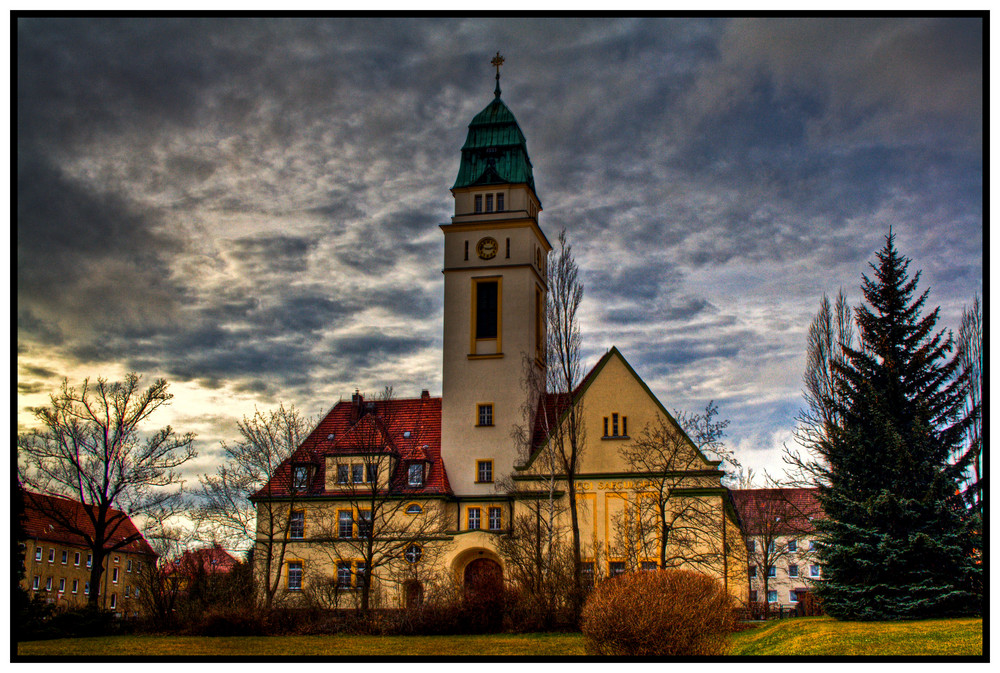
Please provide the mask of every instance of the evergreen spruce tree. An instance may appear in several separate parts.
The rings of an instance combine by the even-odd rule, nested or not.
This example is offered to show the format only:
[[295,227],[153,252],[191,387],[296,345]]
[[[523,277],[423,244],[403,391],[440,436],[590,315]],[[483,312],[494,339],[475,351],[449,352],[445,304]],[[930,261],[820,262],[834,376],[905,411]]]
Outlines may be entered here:
[[958,483],[971,458],[971,452],[954,461],[970,419],[962,409],[965,373],[960,370],[950,331],[935,331],[939,309],[921,315],[928,291],[914,298],[920,273],[907,277],[910,260],[897,254],[891,229],[883,249],[878,252],[873,279],[863,275],[862,288],[866,302],[854,310],[861,344],[857,350],[844,346],[845,360],[834,364],[836,392],[830,401],[842,419],[818,445],[825,478],[819,493],[827,518],[817,524],[824,537],[821,554],[825,579],[816,586],[826,611],[836,618],[862,620],[911,619],[979,612],[981,569],[974,557],[979,521],[962,503]]

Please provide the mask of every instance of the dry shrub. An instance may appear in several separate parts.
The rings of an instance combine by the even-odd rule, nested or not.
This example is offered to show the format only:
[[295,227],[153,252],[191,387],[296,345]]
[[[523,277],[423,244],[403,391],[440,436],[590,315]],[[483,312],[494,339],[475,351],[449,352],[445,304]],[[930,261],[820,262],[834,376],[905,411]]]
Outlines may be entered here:
[[581,630],[585,638],[585,646],[588,654],[624,656],[717,655],[725,653],[735,620],[732,600],[716,579],[694,572],[681,570],[659,570],[627,574],[604,582],[590,594],[581,614]]

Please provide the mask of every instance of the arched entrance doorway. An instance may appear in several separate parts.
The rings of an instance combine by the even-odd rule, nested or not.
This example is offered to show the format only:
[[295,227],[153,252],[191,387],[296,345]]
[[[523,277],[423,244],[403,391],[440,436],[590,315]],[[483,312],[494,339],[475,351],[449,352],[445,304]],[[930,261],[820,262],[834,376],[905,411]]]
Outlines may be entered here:
[[470,618],[474,623],[469,625],[474,629],[494,630],[502,624],[504,609],[503,576],[500,564],[493,559],[480,557],[468,562],[463,572],[464,602]]
[[466,593],[499,593],[502,589],[502,570],[497,562],[488,558],[477,558],[467,564],[464,571],[464,586]]

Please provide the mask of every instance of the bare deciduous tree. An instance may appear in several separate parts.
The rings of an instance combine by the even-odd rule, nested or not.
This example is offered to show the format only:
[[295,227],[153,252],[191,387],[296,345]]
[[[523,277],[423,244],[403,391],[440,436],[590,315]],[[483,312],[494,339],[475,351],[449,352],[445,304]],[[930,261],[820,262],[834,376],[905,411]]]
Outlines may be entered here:
[[[213,538],[221,539],[234,549],[253,545],[256,563],[261,566],[265,605],[270,608],[280,585],[280,573],[272,572],[283,565],[288,542],[287,533],[291,513],[302,493],[293,487],[291,471],[281,483],[270,479],[287,460],[308,434],[312,423],[293,406],[286,408],[283,404],[271,412],[256,411],[252,417],[244,417],[237,425],[241,438],[233,444],[222,442],[225,458],[215,475],[201,475],[200,506],[191,513],[201,527],[210,529]],[[280,490],[282,501],[273,500]],[[257,503],[256,509],[251,499],[252,495]]]
[[[99,588],[106,555],[139,539],[139,533],[123,536],[119,532],[130,517],[153,512],[170,512],[179,506],[181,478],[176,468],[197,455],[193,447],[194,434],[178,434],[169,426],[145,432],[145,424],[153,413],[172,399],[166,380],[160,378],[143,390],[140,375],[129,373],[122,382],[111,382],[99,377],[94,385],[86,379],[78,390],[64,380],[60,394],[50,396],[51,405],[32,410],[42,427],[18,436],[18,469],[22,484],[30,490],[47,495],[69,498],[83,503],[86,522],[67,514],[68,510],[51,504],[43,498],[36,499],[44,514],[70,532],[80,536],[93,555],[90,586]],[[92,591],[87,602],[92,609],[98,606],[98,591]]]

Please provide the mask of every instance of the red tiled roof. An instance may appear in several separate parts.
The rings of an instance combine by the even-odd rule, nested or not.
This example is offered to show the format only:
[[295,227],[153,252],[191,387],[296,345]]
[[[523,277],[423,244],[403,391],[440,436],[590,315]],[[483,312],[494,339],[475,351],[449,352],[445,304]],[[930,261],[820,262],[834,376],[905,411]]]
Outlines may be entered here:
[[734,504],[747,531],[753,531],[758,520],[764,516],[781,516],[786,518],[789,529],[798,532],[810,532],[815,529],[811,521],[815,518],[823,518],[824,514],[817,498],[817,488],[767,488],[765,489],[731,489]]
[[205,573],[228,573],[240,562],[220,546],[217,544],[212,547],[193,550],[185,550],[181,557],[172,562],[166,569],[167,573],[177,572],[182,574],[189,573],[192,569],[200,567]]
[[[67,522],[73,527],[90,536],[94,536],[94,527],[85,507],[94,512],[94,507],[73,500],[34,493],[25,491],[25,528],[30,538],[80,546],[88,546],[84,536],[68,528],[63,522]],[[118,549],[125,553],[135,553],[157,556],[127,515],[115,509],[108,509],[108,520],[120,516],[124,518],[111,535],[104,548],[108,549],[126,538],[137,535],[137,539]]]
[[[400,459],[391,483],[393,492],[433,495],[450,494],[451,488],[441,456],[441,397],[427,397],[382,401],[361,401],[363,414],[359,416],[355,401],[342,401],[335,406],[285,462],[280,465],[268,483],[252,497],[256,499],[289,496],[293,464],[308,464],[315,467],[305,495],[330,495],[326,490],[325,457],[333,455],[354,455],[373,450],[392,452]],[[423,487],[410,488],[406,482],[407,463],[413,461],[427,462],[429,466]]]

